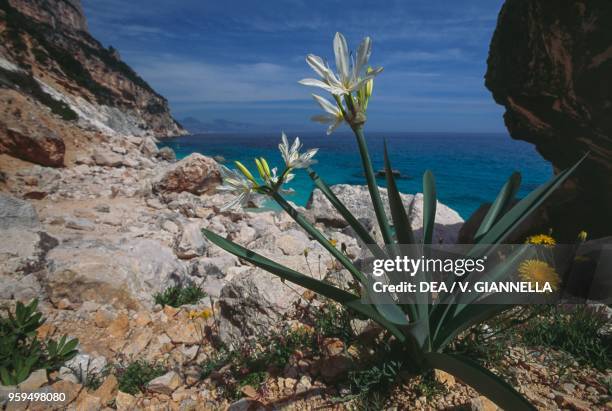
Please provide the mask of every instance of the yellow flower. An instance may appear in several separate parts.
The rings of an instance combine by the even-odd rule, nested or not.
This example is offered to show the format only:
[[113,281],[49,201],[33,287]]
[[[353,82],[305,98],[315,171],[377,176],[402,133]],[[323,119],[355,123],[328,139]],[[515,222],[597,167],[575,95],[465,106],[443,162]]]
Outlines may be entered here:
[[585,242],[588,236],[587,232],[586,231],[582,231],[578,234],[578,238],[581,242]]
[[193,310],[189,312],[189,318],[193,320],[193,319],[202,318],[206,320],[212,316],[212,310],[209,308],[205,308],[204,310],[198,311]]
[[539,287],[544,287],[545,283],[549,283],[549,284],[553,291],[558,290],[560,283],[560,277],[553,267],[551,267],[547,262],[531,259],[522,262],[518,270],[520,278],[524,281],[528,281],[532,283],[536,283]]
[[556,245],[556,242],[554,238],[548,235],[543,234],[539,234],[537,235],[531,236],[526,239],[526,244],[543,245],[547,247],[552,247]]

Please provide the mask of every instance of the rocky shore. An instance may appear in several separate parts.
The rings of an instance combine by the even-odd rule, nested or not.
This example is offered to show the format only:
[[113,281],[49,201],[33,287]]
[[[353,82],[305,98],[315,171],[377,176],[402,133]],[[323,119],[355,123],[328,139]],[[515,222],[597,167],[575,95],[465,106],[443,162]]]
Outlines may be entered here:
[[[80,362],[86,355],[104,364],[139,355],[152,359],[178,355],[176,366],[196,359],[202,347],[200,331],[186,316],[187,310],[163,309],[154,303],[154,295],[173,285],[197,284],[209,295],[193,310],[214,305],[218,315],[219,337],[229,346],[245,336],[264,335],[283,318],[300,297],[300,291],[286,285],[274,276],[240,261],[205,240],[199,230],[207,228],[301,272],[320,276],[335,266],[319,244],[312,240],[286,215],[280,212],[261,210],[221,213],[218,208],[228,199],[214,191],[220,180],[217,162],[198,153],[176,162],[170,149],[158,149],[152,138],[111,136],[103,143],[75,155],[74,166],[65,168],[43,167],[1,154],[2,190],[0,194],[0,226],[3,240],[0,246],[0,297],[5,304],[39,298],[44,315],[49,317],[46,332],[63,332],[80,339]],[[317,223],[330,239],[344,245],[350,254],[358,256],[361,248],[339,215],[331,212],[331,205],[316,191],[307,209],[300,208],[312,222]],[[375,226],[365,187],[337,186],[335,190],[367,225]],[[462,220],[457,213],[440,203],[436,234],[441,241],[455,241]],[[404,199],[416,222],[422,205],[421,196],[406,195]],[[335,229],[324,228],[331,218]],[[178,369],[182,381],[186,378],[185,370]]]
[[[214,191],[219,181],[218,165],[213,159],[196,153],[176,162],[168,149],[159,150],[151,138],[117,137],[77,156],[73,167],[57,169],[35,165],[1,155],[3,169],[0,199],[0,229],[3,240],[0,246],[0,299],[7,304],[38,298],[47,322],[38,332],[41,337],[66,334],[79,339],[78,356],[49,378],[35,374],[20,387],[68,393],[68,409],[103,409],[110,404],[119,409],[223,409],[232,403],[218,392],[210,378],[201,378],[203,364],[213,358],[217,349],[209,338],[218,339],[223,346],[240,347],[248,339],[258,339],[295,324],[296,312],[311,304],[319,304],[304,290],[281,282],[277,277],[244,263],[205,240],[199,229],[207,228],[276,261],[307,274],[319,277],[333,274],[334,281],[347,282],[350,278],[331,261],[320,245],[309,238],[285,213],[266,210],[220,213],[219,208],[227,199]],[[332,339],[323,343],[331,353],[319,359],[306,358],[287,367],[267,382],[265,392],[247,390],[243,399],[230,406],[230,410],[255,409],[277,402],[293,409],[309,409],[316,404],[327,404],[338,392],[334,382],[362,355]],[[150,382],[145,392],[133,395],[117,390],[117,377],[110,373],[96,390],[86,387],[87,373],[97,377],[112,364],[123,364],[142,359],[151,364],[163,363],[166,373]],[[362,250],[343,220],[317,190],[306,207],[299,210],[356,259]],[[416,408],[431,409],[468,404],[471,409],[492,409],[490,402],[462,384],[452,381],[449,395],[434,403],[422,399],[405,397],[412,391],[399,392],[397,401],[421,405]],[[175,284],[196,284],[208,294],[195,304],[177,308],[155,305],[154,295]],[[375,227],[366,187],[340,185],[332,188],[366,226]],[[455,242],[463,221],[456,212],[439,203],[435,241]],[[418,236],[422,198],[421,194],[403,196]],[[559,401],[572,402],[589,410],[587,391],[577,397],[577,388],[571,393],[557,393]],[[527,389],[528,395],[552,407],[557,398],[541,398],[549,387],[541,384]],[[536,365],[519,365],[526,385]],[[537,363],[527,351],[519,364]],[[214,315],[205,318],[192,315],[210,309]],[[600,402],[600,391],[591,394]]]

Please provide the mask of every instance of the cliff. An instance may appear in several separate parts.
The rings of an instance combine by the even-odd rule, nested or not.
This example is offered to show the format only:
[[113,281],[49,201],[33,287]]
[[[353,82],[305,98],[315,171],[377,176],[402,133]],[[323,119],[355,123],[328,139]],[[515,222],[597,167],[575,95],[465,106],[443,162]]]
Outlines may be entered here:
[[608,0],[563,0],[552,2],[529,0],[507,0],[500,12],[495,32],[491,42],[486,77],[486,86],[493,94],[495,101],[505,107],[505,123],[512,137],[534,144],[539,153],[558,170],[570,166],[589,150],[590,157],[581,167],[574,178],[548,205],[542,219],[562,238],[573,239],[579,230],[587,230],[591,236],[609,235],[612,226],[612,111],[612,3]]
[[[74,139],[79,139],[80,130],[107,135],[146,136],[161,137],[185,134],[183,128],[172,118],[166,99],[157,93],[122,60],[116,50],[104,47],[89,34],[86,21],[79,0],[0,0],[0,151],[31,161],[46,165],[58,166],[63,164],[62,145],[71,146]],[[38,147],[54,148],[52,154],[41,152]],[[36,147],[26,152],[23,146]]]

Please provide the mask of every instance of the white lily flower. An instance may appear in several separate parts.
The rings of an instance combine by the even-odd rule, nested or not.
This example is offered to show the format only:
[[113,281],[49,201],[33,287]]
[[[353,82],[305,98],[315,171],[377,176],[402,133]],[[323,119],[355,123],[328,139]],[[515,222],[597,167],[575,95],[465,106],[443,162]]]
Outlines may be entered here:
[[[283,178],[283,180],[280,185],[280,188],[278,188],[278,192],[282,194],[291,194],[295,193],[295,190],[291,188],[283,188],[283,184],[285,184],[292,180],[295,176],[295,174],[291,173],[287,173]],[[275,185],[278,183],[281,176],[277,176],[277,169],[276,167],[271,170],[271,174],[270,181]]]
[[[278,170],[275,166],[271,171],[271,175],[269,179],[271,183],[276,184],[277,184],[280,178],[281,177],[277,175]],[[292,180],[296,176],[292,173],[287,173],[284,177],[282,184],[287,183]]]
[[293,169],[306,168],[317,162],[311,158],[318,152],[318,148],[311,149],[302,154],[299,153],[302,146],[298,137],[296,137],[292,145],[290,147],[286,135],[283,131],[282,136],[282,141],[279,145],[279,149],[287,168]]
[[235,197],[221,207],[221,211],[226,211],[232,209],[237,209],[243,207],[248,204],[249,201],[253,201],[260,195],[254,190],[254,186],[253,182],[246,178],[240,173],[225,166],[221,165],[220,169],[223,185],[216,187],[218,191],[229,193],[234,195]]
[[382,67],[375,68],[366,73],[365,69],[367,66],[371,53],[372,43],[370,37],[365,37],[362,41],[358,49],[356,61],[351,61],[347,44],[345,37],[340,33],[336,33],[333,44],[337,71],[337,76],[321,57],[311,54],[307,56],[306,60],[310,67],[320,76],[322,80],[309,78],[298,81],[300,84],[322,88],[335,95],[344,95],[360,89],[364,83],[373,78],[383,70]]
[[338,127],[345,121],[344,117],[341,111],[338,106],[332,103],[326,99],[316,94],[312,94],[314,99],[325,112],[327,114],[316,115],[311,117],[311,120],[317,122],[321,124],[329,124],[326,134],[329,135]]

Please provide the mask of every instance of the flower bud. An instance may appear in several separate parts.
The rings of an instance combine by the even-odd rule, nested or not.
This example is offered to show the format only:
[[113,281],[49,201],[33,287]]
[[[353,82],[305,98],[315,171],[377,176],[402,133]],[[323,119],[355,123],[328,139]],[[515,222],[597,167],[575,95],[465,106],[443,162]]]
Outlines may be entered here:
[[241,162],[237,161],[235,161],[235,164],[245,177],[251,181],[256,184],[256,181],[250,172]]

